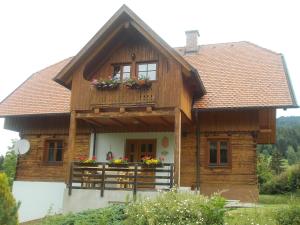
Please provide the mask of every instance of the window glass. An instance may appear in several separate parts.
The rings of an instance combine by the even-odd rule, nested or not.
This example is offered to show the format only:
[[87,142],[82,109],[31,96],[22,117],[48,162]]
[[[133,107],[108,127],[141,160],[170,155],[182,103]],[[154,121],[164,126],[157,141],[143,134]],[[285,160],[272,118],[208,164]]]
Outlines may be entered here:
[[118,79],[118,81],[121,77],[121,67],[119,66],[114,66],[114,70],[112,78],[114,79]]
[[217,162],[217,142],[211,142],[209,143],[210,147],[210,164],[216,164]]
[[48,151],[48,161],[55,161],[54,156],[55,143],[54,142],[50,142],[49,144]]
[[144,64],[139,64],[138,67],[138,77],[139,79],[143,79],[148,78],[150,80],[156,80],[156,74],[157,68],[156,63],[142,63]]
[[62,156],[63,144],[60,140],[59,142],[58,140],[57,145],[56,160],[57,161],[62,161]]
[[228,163],[228,153],[227,155],[228,149],[227,142],[220,142],[220,162],[221,164],[225,164]]
[[123,75],[122,79],[125,80],[129,79],[131,74],[131,66],[130,65],[126,65],[124,66],[123,67]]

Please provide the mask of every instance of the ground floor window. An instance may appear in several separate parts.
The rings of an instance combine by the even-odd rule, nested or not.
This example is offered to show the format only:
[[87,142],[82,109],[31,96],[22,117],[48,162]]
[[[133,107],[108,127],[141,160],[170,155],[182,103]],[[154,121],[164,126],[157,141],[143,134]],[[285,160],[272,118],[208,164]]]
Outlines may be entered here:
[[213,139],[208,139],[208,150],[207,148],[208,154],[208,165],[213,167],[214,166],[228,166],[230,162],[230,145],[229,140],[223,139],[225,140]]
[[45,145],[45,162],[52,163],[58,163],[63,161],[63,140],[46,140]]

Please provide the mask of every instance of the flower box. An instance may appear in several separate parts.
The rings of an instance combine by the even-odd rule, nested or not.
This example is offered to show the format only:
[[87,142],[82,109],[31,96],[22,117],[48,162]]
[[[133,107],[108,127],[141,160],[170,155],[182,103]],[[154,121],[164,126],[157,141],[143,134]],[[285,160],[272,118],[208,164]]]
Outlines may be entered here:
[[85,166],[90,167],[96,167],[99,165],[95,162],[76,162],[76,165],[80,166],[84,166],[83,167]]
[[99,80],[95,79],[90,83],[98,90],[110,90],[117,89],[119,87],[120,83],[121,83],[119,79],[115,79],[111,78],[112,79],[103,80]]
[[145,90],[149,89],[152,85],[152,83],[147,79],[129,79],[125,81],[124,84],[128,89]]

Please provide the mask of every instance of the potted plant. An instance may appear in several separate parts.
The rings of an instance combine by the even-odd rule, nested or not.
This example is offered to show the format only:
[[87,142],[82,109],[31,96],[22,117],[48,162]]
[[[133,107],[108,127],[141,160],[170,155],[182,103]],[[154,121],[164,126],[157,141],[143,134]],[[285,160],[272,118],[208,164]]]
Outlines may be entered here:
[[112,167],[128,167],[128,158],[126,157],[121,157],[118,159],[114,159],[112,158],[109,162],[109,166]]
[[114,89],[118,88],[121,82],[120,83],[120,79],[110,76],[109,75],[108,79],[104,79],[96,80],[98,79],[93,79],[91,83],[96,89],[101,90],[105,90]]
[[78,162],[81,166],[95,166],[96,162],[97,164],[96,157],[97,156],[94,156],[91,158],[83,156],[80,156]]
[[143,166],[143,167],[152,168],[163,167],[163,163],[164,159],[163,157],[158,158],[160,159],[149,157],[151,156],[146,156],[142,158]]
[[131,89],[142,89],[142,90],[150,88],[152,84],[147,76],[141,76],[138,78],[130,78],[126,80],[125,80],[123,84],[128,88]]

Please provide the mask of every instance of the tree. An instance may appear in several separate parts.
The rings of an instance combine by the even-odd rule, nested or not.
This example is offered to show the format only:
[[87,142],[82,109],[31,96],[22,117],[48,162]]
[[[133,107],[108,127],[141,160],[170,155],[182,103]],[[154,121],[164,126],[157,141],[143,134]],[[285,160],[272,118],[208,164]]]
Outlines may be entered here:
[[18,221],[18,216],[17,212],[19,207],[19,203],[17,204],[11,192],[6,174],[2,172],[0,172],[0,224],[3,225],[15,225],[19,224]]
[[4,156],[1,155],[0,158],[0,171],[4,170],[3,169]]
[[273,175],[270,169],[270,158],[272,157],[269,157],[263,154],[259,154],[257,158],[257,170],[258,180],[260,187],[269,180],[273,177]]
[[298,160],[297,156],[298,158],[298,156],[293,147],[292,146],[288,146],[288,149],[286,153],[287,157],[287,158],[289,165],[291,165],[295,164]]
[[12,145],[7,152],[4,159],[3,164],[3,172],[5,172],[8,178],[9,184],[11,188],[15,177],[17,161],[17,156],[13,149],[13,146],[15,142],[15,140],[12,140]]
[[274,152],[273,152],[270,164],[270,168],[276,173],[274,174],[280,174],[283,170],[284,165],[283,164],[283,159],[280,153],[276,148]]

